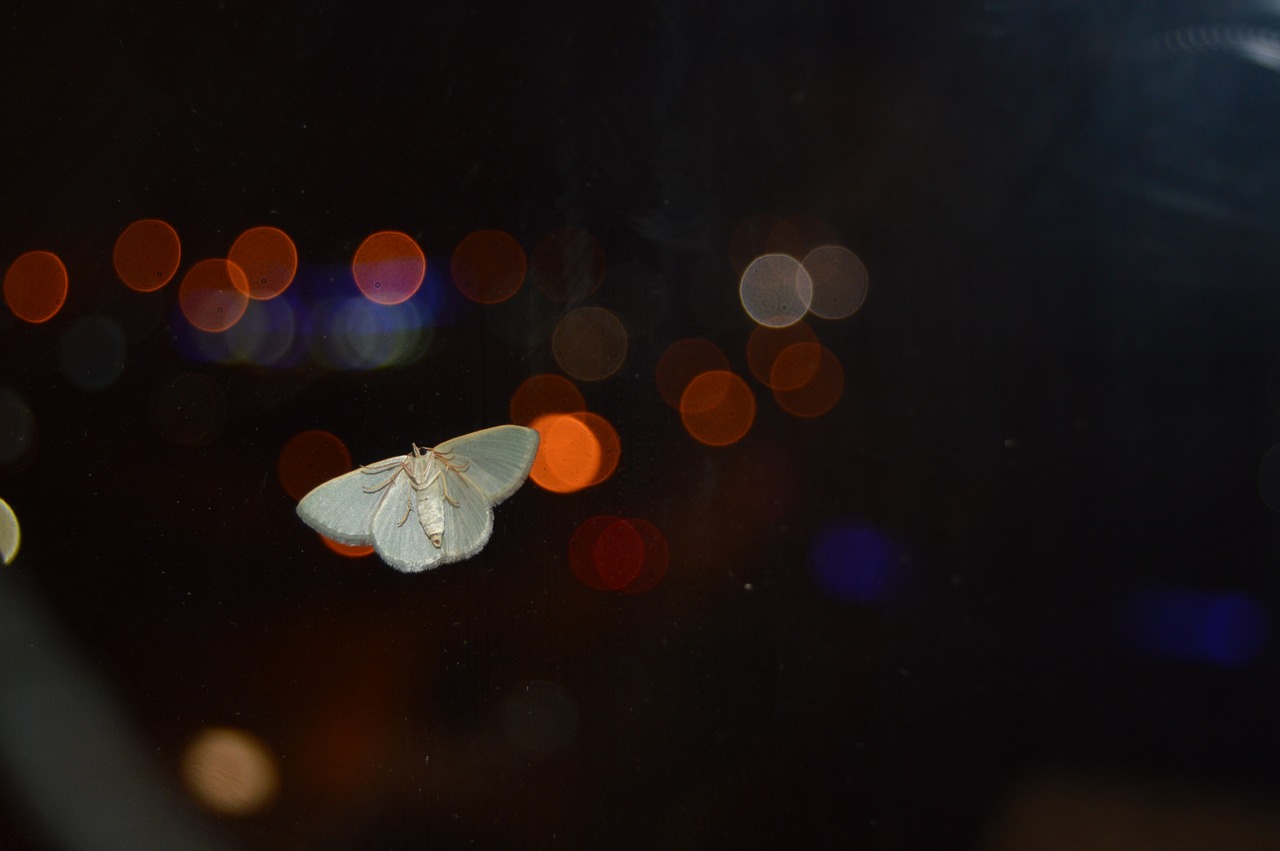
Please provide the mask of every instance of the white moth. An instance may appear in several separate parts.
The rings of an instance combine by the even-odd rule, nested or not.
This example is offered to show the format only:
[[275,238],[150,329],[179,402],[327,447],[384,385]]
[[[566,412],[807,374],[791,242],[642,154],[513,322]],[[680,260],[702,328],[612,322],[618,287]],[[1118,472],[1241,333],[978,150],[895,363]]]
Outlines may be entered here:
[[400,571],[417,572],[473,556],[485,546],[493,529],[493,507],[514,493],[525,481],[537,451],[539,436],[535,430],[515,425],[502,425],[448,440],[435,447],[420,448],[414,443],[412,453],[364,466],[317,486],[300,501],[297,510],[302,520],[325,537],[349,545],[371,545],[386,562]]

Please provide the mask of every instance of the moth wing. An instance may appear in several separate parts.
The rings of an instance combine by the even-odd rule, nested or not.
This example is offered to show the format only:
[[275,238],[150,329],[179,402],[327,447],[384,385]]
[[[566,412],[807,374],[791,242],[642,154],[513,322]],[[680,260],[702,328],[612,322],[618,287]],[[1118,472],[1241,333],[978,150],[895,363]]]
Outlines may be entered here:
[[479,552],[486,544],[492,534],[494,518],[489,496],[477,488],[467,479],[468,473],[455,474],[450,471],[450,496],[459,504],[453,505],[447,502],[443,505],[444,525],[441,550],[444,561],[449,562],[465,559]]
[[407,456],[401,456],[351,471],[321,484],[305,495],[298,505],[297,513],[306,524],[324,536],[344,544],[370,544],[373,519],[384,499],[388,488],[377,489],[393,476]]
[[412,479],[407,470],[400,474],[387,490],[385,497],[373,517],[371,528],[372,543],[380,556],[391,566],[404,572],[419,572],[433,567],[442,562],[444,549],[435,547],[426,536],[418,516],[418,492],[412,487]]
[[[519,489],[528,475],[538,448],[539,436],[537,430],[515,425],[501,425],[451,439],[434,448],[436,452],[450,456],[449,463],[455,468],[460,468],[456,474],[481,493],[488,505],[496,505]],[[476,523],[477,517],[469,516],[459,522],[469,527]]]

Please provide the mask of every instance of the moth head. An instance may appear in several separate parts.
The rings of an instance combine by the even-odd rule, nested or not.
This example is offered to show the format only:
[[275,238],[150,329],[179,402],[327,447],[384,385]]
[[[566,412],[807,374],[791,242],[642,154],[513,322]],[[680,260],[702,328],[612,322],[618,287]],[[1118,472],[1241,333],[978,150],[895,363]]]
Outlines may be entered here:
[[428,534],[428,538],[435,548],[439,549],[441,546],[441,534],[434,532]]

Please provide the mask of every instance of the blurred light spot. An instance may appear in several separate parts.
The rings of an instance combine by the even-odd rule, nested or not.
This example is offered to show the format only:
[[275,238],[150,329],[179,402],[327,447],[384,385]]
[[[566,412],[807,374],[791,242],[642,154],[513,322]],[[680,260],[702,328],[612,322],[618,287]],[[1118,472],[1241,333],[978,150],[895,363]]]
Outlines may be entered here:
[[552,338],[552,350],[557,363],[566,373],[581,381],[596,381],[605,379],[617,372],[626,357],[628,344],[627,333],[621,321],[610,311],[597,307],[585,307],[573,310],[564,316],[558,324]]
[[37,441],[37,428],[34,416],[24,399],[12,390],[4,388],[0,390],[0,466],[12,469],[22,467],[33,457]]
[[243,270],[248,286],[247,294],[250,298],[260,300],[272,299],[281,294],[292,282],[297,271],[298,259],[295,244],[285,232],[275,227],[260,226],[245,230],[234,242],[228,254],[228,259]]
[[206,259],[193,266],[184,276],[179,289],[179,305],[185,317],[192,325],[201,330],[213,333],[222,332],[233,326],[243,315],[248,303],[248,283],[243,271],[233,263],[220,259]]
[[179,446],[194,446],[208,443],[221,432],[227,417],[226,401],[222,389],[207,376],[193,373],[182,373],[160,384],[153,392],[149,406],[150,420],[155,431],[166,440]]
[[320,430],[306,430],[294,435],[283,446],[277,459],[277,470],[280,483],[287,494],[295,500],[300,500],[313,488],[353,469],[352,459],[346,446],[338,437],[329,432]]
[[379,304],[392,305],[403,303],[415,294],[425,278],[427,264],[425,256],[416,242],[406,234],[394,230],[375,233],[366,238],[358,248],[353,259],[352,272],[358,287],[368,299]]
[[336,554],[348,558],[362,558],[371,555],[374,551],[373,545],[351,545],[338,542],[319,534],[320,539],[326,547]]
[[201,732],[187,744],[182,761],[182,775],[187,787],[200,803],[219,813],[240,816],[257,812],[269,806],[275,799],[279,791],[280,777],[275,758],[266,745],[258,738],[241,730],[226,728],[210,728]]
[[897,597],[904,590],[906,577],[903,562],[897,547],[877,530],[865,524],[850,522],[829,526],[818,532],[810,546],[809,561],[813,577],[822,589],[838,599],[870,603],[887,601]]
[[602,448],[593,430],[580,418],[572,414],[547,414],[536,419],[529,425],[540,433],[540,443],[530,474],[535,483],[546,490],[557,493],[571,493],[590,486],[596,482],[602,459]]
[[697,338],[686,338],[674,342],[667,347],[659,358],[655,370],[655,378],[658,389],[665,402],[673,408],[679,409],[681,396],[691,380],[703,372],[729,371],[729,361],[720,348],[705,339]]
[[217,337],[225,346],[229,361],[271,366],[282,364],[294,349],[298,334],[296,313],[293,304],[286,298],[277,298],[267,301],[251,300],[240,322]]
[[500,725],[508,740],[518,748],[540,754],[550,754],[562,750],[576,738],[578,727],[578,709],[576,703],[564,688],[555,683],[534,680],[511,694],[503,701],[500,711]]
[[414,302],[407,302],[390,311],[363,298],[327,299],[314,305],[308,335],[308,342],[314,356],[323,363],[336,368],[365,370],[409,363],[421,356],[429,347],[434,335],[433,329],[424,322],[420,311]]
[[1258,477],[1258,483],[1261,496],[1265,504],[1271,511],[1280,513],[1280,444],[1274,444],[1265,454],[1259,466]]
[[736,226],[729,239],[728,248],[729,261],[734,273],[740,277],[753,260],[761,255],[776,252],[769,244],[770,236],[781,221],[779,217],[771,215],[757,215],[746,218]]
[[811,278],[813,289],[809,310],[815,315],[828,319],[843,319],[855,313],[864,303],[869,290],[869,277],[864,264],[852,251],[837,245],[825,245],[814,249],[804,257],[803,266]]
[[569,562],[575,576],[585,585],[596,590],[621,590],[631,593],[644,593],[655,587],[666,574],[669,558],[666,537],[649,521],[641,519],[625,519],[608,515],[596,515],[582,522],[571,536],[569,544]]
[[790,414],[800,417],[816,417],[828,412],[838,401],[843,393],[844,381],[843,368],[831,351],[817,343],[800,343],[787,346],[775,361],[770,377],[775,401]]
[[733,372],[719,370],[701,373],[691,381],[682,395],[680,405],[681,418],[687,432],[696,440],[707,445],[720,446],[731,444],[741,439],[751,427],[756,413],[756,400],[745,382]]
[[588,232],[573,227],[566,227],[549,231],[535,246],[530,257],[530,276],[540,291],[555,301],[572,303],[582,300],[597,290],[605,273],[605,253],[599,242]]
[[21,539],[21,530],[16,514],[6,501],[0,498],[0,557],[5,565],[11,564],[19,550]]
[[755,322],[773,327],[783,327],[799,321],[808,310],[812,296],[812,282],[808,274],[798,261],[788,255],[768,254],[755,259],[743,273],[740,285],[740,298],[745,310]]
[[595,474],[586,486],[590,487],[602,483],[614,473],[619,462],[621,449],[619,435],[610,422],[600,415],[590,412],[576,412],[570,415],[585,425],[592,433],[598,447],[599,455]]
[[62,371],[73,384],[82,390],[99,391],[107,388],[117,380],[124,368],[127,346],[124,335],[116,322],[102,316],[88,316],[78,320],[63,332],[59,341],[59,361]]
[[161,288],[171,280],[178,269],[181,257],[180,241],[176,230],[166,222],[154,219],[144,219],[133,222],[118,237],[113,250],[113,263],[116,273],[128,288],[141,292],[149,292]]
[[30,323],[37,324],[47,321],[57,314],[64,304],[68,289],[68,277],[66,269],[61,260],[54,254],[46,251],[32,251],[21,255],[11,264],[6,274],[3,285],[4,297],[11,310],[18,318]]
[[497,304],[510,298],[521,288],[526,275],[527,263],[524,251],[514,238],[501,230],[480,230],[467,235],[455,249],[451,264],[451,272],[455,285],[464,296],[480,304]]
[[552,374],[538,374],[528,378],[514,391],[509,407],[510,422],[527,426],[540,416],[553,413],[572,413],[584,411],[586,407],[585,400],[576,386],[566,378]]
[[[747,350],[748,365],[753,374],[759,381],[767,386],[771,386],[772,373],[776,359],[787,347],[797,343],[817,343],[817,337],[805,322],[801,321],[782,328],[776,328],[760,325],[754,326],[748,339]],[[817,370],[817,360],[815,356],[812,371],[795,386],[806,383]],[[794,375],[787,374],[790,378],[794,379]]]
[[1139,651],[1153,656],[1182,661],[1201,662],[1226,667],[1238,667],[1249,664],[1258,656],[1268,638],[1269,624],[1264,611],[1252,597],[1242,593],[1218,594],[1185,589],[1149,589],[1136,594],[1127,607],[1124,627],[1129,639]]

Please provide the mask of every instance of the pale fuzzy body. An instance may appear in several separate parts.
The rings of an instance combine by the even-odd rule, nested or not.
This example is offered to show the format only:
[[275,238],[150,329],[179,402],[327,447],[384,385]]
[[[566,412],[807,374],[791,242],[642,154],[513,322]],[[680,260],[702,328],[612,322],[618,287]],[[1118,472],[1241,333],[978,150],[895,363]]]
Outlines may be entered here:
[[486,545],[493,528],[493,507],[515,492],[526,479],[538,447],[538,432],[521,426],[504,425],[465,435],[426,449],[414,445],[412,453],[365,466],[326,482],[309,492],[298,505],[298,514],[309,526],[332,540],[351,545],[372,545],[386,563],[404,572],[417,572],[472,556]]

